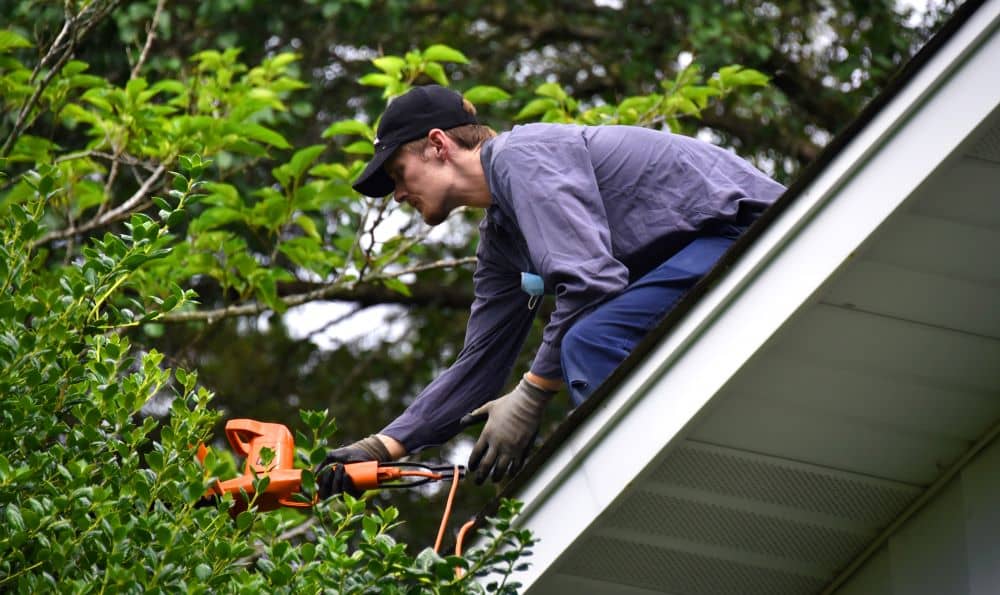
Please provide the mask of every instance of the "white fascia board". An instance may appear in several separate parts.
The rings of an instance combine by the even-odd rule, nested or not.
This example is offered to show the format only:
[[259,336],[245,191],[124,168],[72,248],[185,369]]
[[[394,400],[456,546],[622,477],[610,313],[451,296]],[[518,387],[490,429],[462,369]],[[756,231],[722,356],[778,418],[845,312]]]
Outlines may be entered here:
[[534,547],[529,569],[514,576],[527,590],[653,460],[665,452],[688,423],[723,386],[812,295],[965,139],[1000,103],[1000,78],[995,75],[1000,59],[1000,0],[985,2],[913,78],[834,159],[754,243],[727,274],[652,351],[515,496],[526,504],[516,524],[531,529],[541,541]]

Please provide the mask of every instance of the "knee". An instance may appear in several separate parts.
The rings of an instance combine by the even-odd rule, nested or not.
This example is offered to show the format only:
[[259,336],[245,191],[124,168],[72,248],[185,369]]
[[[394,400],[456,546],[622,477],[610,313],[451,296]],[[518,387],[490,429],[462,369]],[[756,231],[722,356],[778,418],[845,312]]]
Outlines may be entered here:
[[570,369],[579,368],[581,363],[587,360],[587,354],[593,350],[592,342],[589,331],[587,332],[586,325],[581,322],[571,327],[564,337],[561,344],[561,358],[564,370]]
[[564,379],[572,404],[577,407],[589,393],[590,388],[586,372],[587,368],[586,363],[587,358],[583,335],[580,331],[579,325],[574,325],[563,338],[560,351],[560,356]]
[[563,338],[560,353],[564,379],[572,404],[577,407],[590,395],[624,356],[610,346],[609,341],[584,321],[579,322],[571,328]]

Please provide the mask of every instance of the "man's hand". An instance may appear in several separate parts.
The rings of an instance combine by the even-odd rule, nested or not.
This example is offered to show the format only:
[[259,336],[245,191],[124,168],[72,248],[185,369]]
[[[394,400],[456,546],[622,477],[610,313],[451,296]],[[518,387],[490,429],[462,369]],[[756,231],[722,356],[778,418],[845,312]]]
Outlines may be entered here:
[[479,469],[475,481],[481,485],[488,475],[497,483],[506,475],[513,475],[519,470],[538,431],[542,414],[546,405],[555,393],[536,386],[523,379],[515,389],[506,395],[489,402],[462,418],[461,425],[469,425],[487,418],[486,423],[470,455],[467,467],[471,472]]
[[366,438],[340,448],[330,451],[324,460],[317,468],[315,472],[319,495],[321,499],[326,499],[335,494],[345,492],[360,498],[361,492],[356,489],[350,478],[344,471],[344,464],[374,460],[381,462],[390,461],[392,457],[383,442],[374,434]]

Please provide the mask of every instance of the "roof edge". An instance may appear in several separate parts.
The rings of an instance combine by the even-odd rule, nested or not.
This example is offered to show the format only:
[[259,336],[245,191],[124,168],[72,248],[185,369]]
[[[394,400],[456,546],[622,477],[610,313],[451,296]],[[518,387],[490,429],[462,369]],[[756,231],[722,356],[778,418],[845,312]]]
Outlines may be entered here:
[[649,334],[587,401],[570,413],[527,462],[525,466],[476,517],[477,524],[482,525],[486,517],[494,515],[503,499],[511,498],[525,487],[535,474],[553,458],[583,423],[605,404],[618,387],[660,343],[666,335],[673,331],[715,285],[726,276],[734,265],[772,225],[776,220],[798,201],[835,159],[865,130],[887,105],[897,98],[927,65],[943,46],[947,44],[988,0],[970,0],[958,8],[956,12],[892,78],[883,90],[865,106],[857,117],[825,147],[818,157],[806,167],[786,191],[727,251],[713,269],[707,273]]

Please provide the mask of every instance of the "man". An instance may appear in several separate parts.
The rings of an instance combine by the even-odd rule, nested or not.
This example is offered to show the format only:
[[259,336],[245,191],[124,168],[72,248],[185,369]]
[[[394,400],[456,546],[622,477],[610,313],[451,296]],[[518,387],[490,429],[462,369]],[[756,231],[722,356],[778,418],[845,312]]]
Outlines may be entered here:
[[[331,452],[324,463],[393,459],[449,440],[467,424],[487,420],[467,465],[481,483],[489,475],[495,482],[518,471],[534,438],[546,403],[565,385],[575,406],[583,402],[694,283],[706,273],[742,231],[785,189],[732,153],[696,139],[637,127],[530,124],[499,135],[476,121],[474,108],[453,91],[431,84],[415,88],[390,103],[378,127],[374,156],[353,186],[362,194],[379,197],[394,191],[395,199],[416,209],[430,226],[439,224],[460,205],[487,209],[479,228],[478,264],[474,275],[475,295],[463,348],[455,362],[419,395],[404,413],[377,434]],[[555,296],[555,306],[534,361],[513,390],[497,399],[527,335],[542,292]],[[345,487],[343,473],[320,473],[320,494],[325,497]]]

